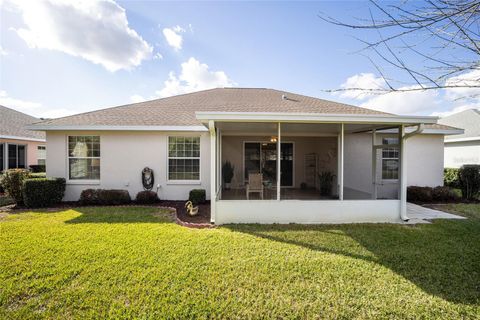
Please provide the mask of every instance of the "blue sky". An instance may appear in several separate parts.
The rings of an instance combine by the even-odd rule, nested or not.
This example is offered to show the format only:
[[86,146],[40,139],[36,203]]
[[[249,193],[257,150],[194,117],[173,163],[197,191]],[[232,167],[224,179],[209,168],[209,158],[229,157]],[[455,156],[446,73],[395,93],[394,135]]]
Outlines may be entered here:
[[[51,0],[25,3],[9,0],[1,5],[0,104],[40,117],[55,117],[218,86],[267,87],[365,106],[393,113],[439,115],[479,106],[478,100],[457,102],[458,92],[399,93],[382,96],[361,95],[357,93],[331,94],[323,91],[348,86],[381,84],[381,79],[368,59],[354,52],[362,47],[352,31],[323,22],[317,15],[321,12],[346,20],[368,14],[368,4],[362,1],[280,2],[201,2],[113,1],[74,5]],[[391,68],[389,75],[402,79],[404,75]]]

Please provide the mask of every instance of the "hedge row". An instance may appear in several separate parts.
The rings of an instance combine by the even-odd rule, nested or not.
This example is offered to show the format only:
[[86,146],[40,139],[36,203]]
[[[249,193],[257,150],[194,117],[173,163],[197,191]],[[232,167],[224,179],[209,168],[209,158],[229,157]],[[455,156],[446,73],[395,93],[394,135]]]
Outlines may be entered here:
[[51,206],[55,204],[60,202],[63,198],[65,190],[65,186],[66,182],[64,178],[46,179],[48,178],[37,178],[35,179],[26,179],[23,183],[23,201],[25,206],[31,208],[46,207]]
[[435,202],[455,202],[459,200],[459,198],[450,188],[445,186],[430,187],[408,186],[407,189],[407,201],[412,202],[422,203]]
[[86,205],[116,205],[127,204],[131,202],[130,196],[127,190],[107,189],[86,189],[81,192],[79,200],[81,204]]

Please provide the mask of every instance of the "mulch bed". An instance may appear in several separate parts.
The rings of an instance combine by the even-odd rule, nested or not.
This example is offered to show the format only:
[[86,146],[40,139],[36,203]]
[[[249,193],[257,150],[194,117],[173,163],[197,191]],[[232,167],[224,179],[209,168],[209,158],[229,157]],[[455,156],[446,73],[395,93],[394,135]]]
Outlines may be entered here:
[[208,201],[207,203],[198,205],[199,207],[199,211],[197,215],[192,217],[188,215],[184,206],[186,201],[173,201],[165,200],[160,202],[161,207],[162,206],[175,208],[177,211],[177,218],[184,222],[199,224],[210,224],[210,204]]

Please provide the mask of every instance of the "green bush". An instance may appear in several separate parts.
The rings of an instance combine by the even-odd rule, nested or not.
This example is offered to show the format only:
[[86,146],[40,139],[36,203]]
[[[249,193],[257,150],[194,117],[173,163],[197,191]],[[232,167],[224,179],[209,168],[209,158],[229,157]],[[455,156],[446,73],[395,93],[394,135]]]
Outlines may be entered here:
[[46,170],[46,166],[44,165],[30,165],[29,167],[31,171],[31,172],[36,173],[44,173]]
[[2,185],[7,195],[13,199],[17,205],[23,204],[23,191],[22,189],[23,185],[23,181],[28,178],[28,174],[29,174],[28,170],[22,169],[9,169],[4,172],[2,180]]
[[30,208],[47,207],[55,204],[60,202],[63,198],[65,190],[65,178],[46,179],[48,178],[35,178],[33,179],[28,179],[24,180],[23,185],[23,199],[25,206]]
[[138,192],[136,196],[136,202],[140,204],[152,204],[160,201],[160,200],[156,192],[152,191],[140,191],[142,192]]
[[459,175],[459,169],[457,168],[445,168],[444,171],[444,185],[453,188],[459,188],[459,178],[458,173]]
[[430,187],[409,186],[408,188],[407,186],[407,201],[412,202],[429,202],[433,201],[432,188]]
[[438,186],[432,189],[432,198],[434,201],[443,202],[449,202],[456,201],[458,200],[458,196],[448,187],[444,186]]
[[85,205],[116,205],[127,204],[131,202],[130,196],[127,190],[107,189],[84,189],[81,194],[79,201]]
[[194,189],[190,191],[189,196],[189,202],[190,200],[193,204],[194,205],[202,204],[206,202],[206,193],[205,189]]
[[30,172],[28,175],[28,178],[46,178],[46,173],[44,172],[34,173]]
[[458,174],[459,178],[459,182],[462,193],[462,198],[468,200],[472,200],[476,199],[476,197],[480,195],[480,165],[463,165],[460,169]]

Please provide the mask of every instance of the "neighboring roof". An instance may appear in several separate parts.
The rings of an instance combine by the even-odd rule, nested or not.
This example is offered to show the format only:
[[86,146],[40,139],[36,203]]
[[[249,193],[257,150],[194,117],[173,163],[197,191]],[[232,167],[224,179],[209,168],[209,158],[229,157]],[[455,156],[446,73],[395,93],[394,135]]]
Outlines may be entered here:
[[0,105],[0,138],[24,140],[45,141],[45,132],[32,131],[25,128],[25,126],[39,121],[40,119],[31,116],[14,110]]
[[476,109],[469,109],[443,118],[438,121],[439,123],[464,129],[464,133],[450,137],[446,138],[446,140],[460,140],[458,139],[467,140],[473,140],[480,139],[480,110]]
[[[202,124],[196,119],[195,112],[199,111],[246,112],[274,112],[297,113],[346,114],[387,114],[382,112],[321,99],[271,89],[253,88],[218,88],[132,104],[95,111],[71,116],[43,121],[41,125],[48,126],[76,125],[121,126],[198,126]],[[286,99],[281,98],[286,95]]]

